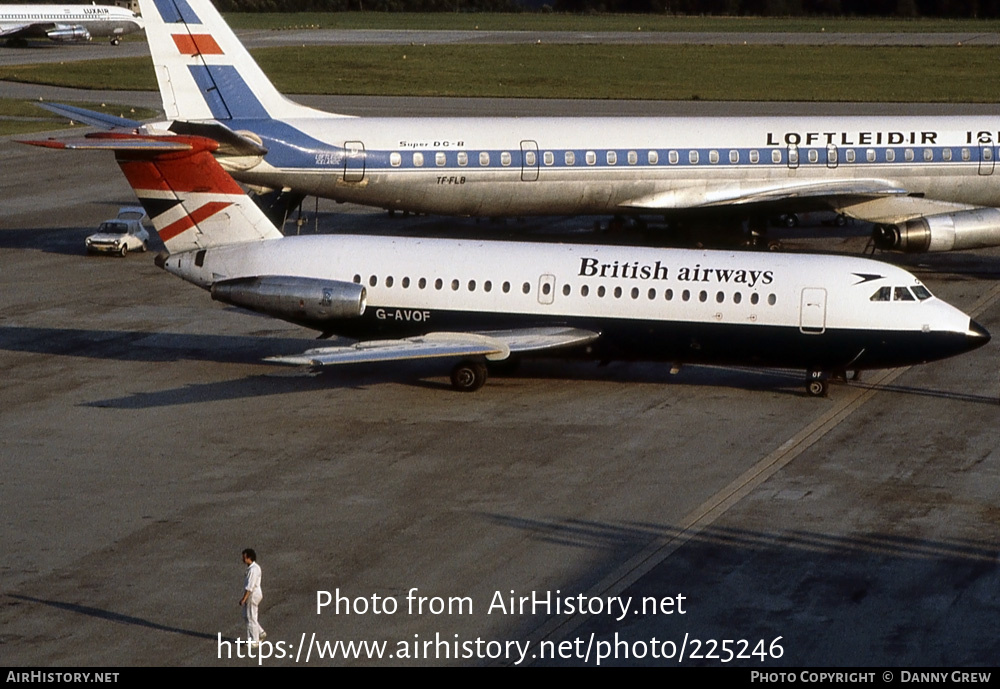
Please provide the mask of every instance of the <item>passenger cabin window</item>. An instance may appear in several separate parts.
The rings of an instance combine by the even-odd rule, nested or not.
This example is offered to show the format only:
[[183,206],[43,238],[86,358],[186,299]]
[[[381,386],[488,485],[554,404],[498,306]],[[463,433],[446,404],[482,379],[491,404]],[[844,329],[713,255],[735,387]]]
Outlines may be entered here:
[[672,165],[678,164],[679,160],[679,153],[675,150],[671,150],[668,154],[668,162]]
[[585,154],[585,160],[587,165],[591,166],[596,164],[597,157],[595,151],[587,151]]
[[608,165],[616,165],[617,161],[617,155],[615,151],[608,151],[606,154],[606,161]]
[[457,159],[458,165],[463,167],[467,166],[468,162],[468,154],[465,152],[459,152],[457,155]]
[[904,152],[904,157],[905,161],[912,161],[915,159],[915,155],[913,149],[907,148]]
[[893,162],[895,159],[895,150],[890,148],[886,150],[885,156],[886,162]]
[[627,154],[627,161],[629,165],[633,165],[637,164],[638,159],[638,155],[636,151],[629,151]]
[[952,151],[950,148],[942,149],[942,160],[947,161],[952,161]]
[[970,149],[966,148],[961,148],[961,157],[963,161],[968,162],[971,158],[971,153]]
[[416,167],[422,167],[424,163],[424,158],[423,153],[415,152],[413,155],[413,165]]
[[551,151],[546,151],[543,155],[543,161],[546,166],[550,166],[554,164],[554,155]]
[[855,153],[854,149],[847,149],[845,153],[845,159],[847,163],[855,163]]
[[876,162],[877,155],[875,149],[866,149],[866,158],[867,162],[871,163]]
[[756,150],[751,150],[749,154],[749,159],[752,164],[756,164],[759,163],[759,152]]
[[719,161],[719,153],[715,150],[711,150],[709,153],[709,162],[712,164],[717,164]]
[[781,151],[778,149],[773,149],[771,156],[772,162],[776,164],[781,164]]
[[689,153],[689,162],[692,164],[697,164],[699,161],[699,154],[697,150],[690,150]]
[[390,153],[390,165],[394,167],[399,167],[402,162],[401,154],[397,152]]
[[444,152],[437,152],[435,155],[435,164],[440,167],[446,165],[446,156]]
[[810,163],[814,163],[818,162],[819,157],[817,149],[809,149],[807,155],[808,160]]
[[510,152],[502,152],[500,156],[500,161],[502,166],[507,167],[511,165],[512,159]]
[[479,155],[479,165],[484,167],[489,166],[490,162],[490,157],[488,152],[481,152]]
[[651,165],[658,165],[658,152],[654,150],[650,150],[647,155],[648,163]]
[[730,150],[729,155],[729,162],[732,164],[737,164],[739,161],[739,152],[736,150]]
[[533,151],[525,151],[524,154],[524,159],[525,165],[533,167],[537,165],[536,159],[537,159],[536,153]]
[[923,151],[923,160],[929,162],[933,161],[934,155],[933,149],[929,148],[925,148]]
[[565,164],[569,166],[575,165],[575,153],[572,151],[566,151],[564,156]]

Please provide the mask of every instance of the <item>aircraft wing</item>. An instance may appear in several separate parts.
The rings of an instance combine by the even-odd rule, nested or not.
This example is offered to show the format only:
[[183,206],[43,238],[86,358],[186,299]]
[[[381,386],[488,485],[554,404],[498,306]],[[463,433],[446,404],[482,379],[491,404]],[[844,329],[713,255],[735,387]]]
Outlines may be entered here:
[[35,29],[36,25],[30,22],[21,24],[5,26],[0,29],[0,37],[5,38],[12,38]]
[[485,356],[486,360],[497,361],[508,358],[511,353],[538,351],[585,344],[599,337],[599,333],[582,329],[559,327],[540,327],[498,331],[466,332],[437,332],[415,337],[395,340],[364,341],[349,345],[311,349],[299,355],[268,357],[267,361],[285,364],[319,366],[355,363],[470,356]]
[[125,118],[118,117],[73,106],[62,104],[38,102],[38,106],[49,111],[88,125],[108,129],[122,128],[134,130],[143,126],[142,122]]
[[767,204],[791,201],[805,201],[824,202],[834,206],[846,199],[858,200],[892,196],[904,196],[909,193],[906,189],[887,181],[874,179],[853,180],[750,186],[737,183],[701,184],[664,191],[624,202],[620,206],[641,210],[659,211]]

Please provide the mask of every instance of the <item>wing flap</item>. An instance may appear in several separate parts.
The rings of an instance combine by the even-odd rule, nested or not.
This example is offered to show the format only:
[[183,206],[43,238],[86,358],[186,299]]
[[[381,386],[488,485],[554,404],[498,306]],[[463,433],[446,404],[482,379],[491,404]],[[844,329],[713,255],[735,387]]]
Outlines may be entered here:
[[311,349],[299,355],[269,357],[265,361],[294,365],[321,366],[355,363],[472,356],[483,356],[489,360],[503,360],[516,353],[582,345],[599,337],[599,333],[580,329],[560,327],[540,327],[497,331],[471,332],[440,332],[404,339],[363,341],[351,345]]
[[867,180],[863,179],[799,184],[780,184],[750,187],[741,184],[699,185],[668,190],[621,203],[622,207],[646,210],[674,210],[773,203],[791,200],[817,200],[832,203],[846,198],[859,199],[906,195],[907,190],[884,180]]

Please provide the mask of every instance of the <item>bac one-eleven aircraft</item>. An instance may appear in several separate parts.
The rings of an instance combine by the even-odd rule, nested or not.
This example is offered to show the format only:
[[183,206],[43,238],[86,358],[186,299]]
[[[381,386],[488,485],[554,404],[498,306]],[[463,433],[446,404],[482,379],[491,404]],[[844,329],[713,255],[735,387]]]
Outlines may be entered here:
[[99,133],[82,140],[32,142],[50,148],[111,149],[169,252],[156,260],[164,269],[211,292],[212,298],[356,341],[272,359],[278,362],[311,366],[435,357],[456,360],[451,381],[458,390],[477,390],[486,379],[488,363],[534,353],[598,358],[723,363],[803,368],[809,394],[826,394],[828,373],[907,365],[955,355],[985,344],[990,335],[967,315],[935,297],[911,274],[895,266],[853,257],[552,244],[337,235],[283,236],[213,157],[220,145],[204,137]]
[[[536,118],[471,118],[345,117],[301,106],[281,96],[208,0],[140,0],[164,109],[174,133],[206,135],[222,144],[215,155],[238,181],[260,187],[398,210],[473,216],[514,216],[548,214],[647,214],[677,219],[695,228],[708,225],[760,227],[764,218],[782,213],[826,207],[875,224],[879,246],[910,251],[938,251],[1000,245],[1000,171],[996,171],[1000,125],[997,117],[955,117]],[[66,114],[92,124],[138,127],[139,123],[86,114],[69,107]]]

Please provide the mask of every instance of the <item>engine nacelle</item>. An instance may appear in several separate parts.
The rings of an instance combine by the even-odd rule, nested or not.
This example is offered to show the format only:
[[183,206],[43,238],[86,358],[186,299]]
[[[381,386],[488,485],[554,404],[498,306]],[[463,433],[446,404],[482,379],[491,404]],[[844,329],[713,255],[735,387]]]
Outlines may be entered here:
[[895,225],[880,225],[875,228],[873,237],[876,247],[885,250],[897,250],[909,253],[931,252],[982,248],[1000,245],[1000,208],[978,208],[950,214],[942,214],[918,218]]
[[81,26],[61,26],[47,32],[46,35],[49,39],[60,42],[79,42],[91,40],[91,35],[85,27]]
[[299,324],[318,327],[340,319],[360,317],[364,312],[366,305],[366,290],[364,286],[356,283],[296,277],[276,276],[263,276],[222,281],[211,285],[212,299]]

